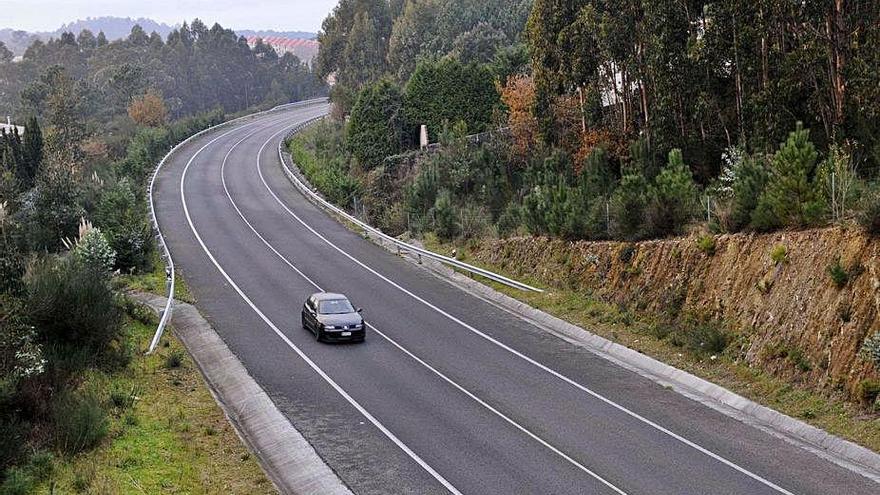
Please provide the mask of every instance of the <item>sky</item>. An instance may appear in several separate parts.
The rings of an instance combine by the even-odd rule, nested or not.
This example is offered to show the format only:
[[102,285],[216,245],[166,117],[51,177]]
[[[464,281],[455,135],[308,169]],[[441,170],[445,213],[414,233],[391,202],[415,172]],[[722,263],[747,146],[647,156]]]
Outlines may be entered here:
[[205,1],[187,0],[0,0],[0,28],[10,28],[31,31],[54,31],[65,23],[89,17],[114,16],[118,17],[147,18],[173,25],[198,17],[209,26],[215,22],[220,23],[224,28],[241,29],[317,32],[323,20],[339,0],[214,0]]

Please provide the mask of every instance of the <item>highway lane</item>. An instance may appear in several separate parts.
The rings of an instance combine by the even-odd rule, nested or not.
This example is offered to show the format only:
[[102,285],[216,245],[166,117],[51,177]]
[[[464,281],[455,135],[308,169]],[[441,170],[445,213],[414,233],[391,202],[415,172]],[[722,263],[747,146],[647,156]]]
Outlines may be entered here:
[[[321,106],[266,115],[249,124],[205,136],[180,151],[161,173],[156,191],[158,216],[176,261],[209,320],[255,378],[328,463],[358,493],[442,492],[483,493],[875,493],[876,484],[667,390],[550,335],[394,257],[342,227],[295,192],[281,172],[275,147],[287,127],[325,111]],[[357,304],[367,308],[367,318],[376,330],[363,347],[318,345],[299,325],[298,307],[316,287],[348,293]]]

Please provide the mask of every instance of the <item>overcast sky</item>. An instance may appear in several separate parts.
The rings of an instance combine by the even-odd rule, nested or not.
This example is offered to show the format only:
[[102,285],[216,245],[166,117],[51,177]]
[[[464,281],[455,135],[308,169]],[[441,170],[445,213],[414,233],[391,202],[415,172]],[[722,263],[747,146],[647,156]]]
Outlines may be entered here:
[[226,28],[241,29],[272,29],[282,31],[302,31],[317,32],[323,20],[339,0],[216,0],[203,1],[189,0],[0,0],[0,28],[11,28],[29,31],[54,31],[64,23],[89,17],[111,16],[136,18],[143,17],[173,25],[198,17],[210,26],[216,21]]

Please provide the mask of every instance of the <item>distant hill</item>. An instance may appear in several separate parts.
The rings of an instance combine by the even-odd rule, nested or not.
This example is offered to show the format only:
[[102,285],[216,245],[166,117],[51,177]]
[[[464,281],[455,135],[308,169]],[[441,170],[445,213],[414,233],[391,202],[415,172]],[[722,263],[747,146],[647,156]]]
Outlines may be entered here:
[[239,36],[243,36],[248,38],[252,37],[265,38],[273,37],[293,39],[300,39],[313,40],[317,38],[317,34],[315,33],[299,31],[285,31],[263,30],[256,31],[250,30],[239,29],[235,31]]
[[49,36],[57,37],[66,32],[72,32],[77,35],[86,28],[96,34],[102,30],[109,41],[127,37],[130,33],[133,25],[140,25],[146,33],[156,32],[164,38],[176,27],[144,18],[137,19],[114,17],[99,17],[97,18],[88,18],[84,20],[79,20],[65,24]]
[[[178,26],[172,26],[146,18],[137,19],[106,16],[105,17],[91,18],[70,22],[51,32],[29,32],[11,29],[0,29],[0,40],[16,55],[22,55],[30,44],[37,39],[45,41],[51,38],[58,38],[63,32],[72,32],[77,35],[86,28],[96,34],[102,30],[110,41],[127,37],[135,24],[140,25],[147,33],[156,32],[164,38]],[[287,32],[282,32],[270,30],[258,30],[243,29],[235,31],[238,35],[246,37],[258,37],[262,38],[275,37],[312,40],[317,37],[315,33],[297,31]]]

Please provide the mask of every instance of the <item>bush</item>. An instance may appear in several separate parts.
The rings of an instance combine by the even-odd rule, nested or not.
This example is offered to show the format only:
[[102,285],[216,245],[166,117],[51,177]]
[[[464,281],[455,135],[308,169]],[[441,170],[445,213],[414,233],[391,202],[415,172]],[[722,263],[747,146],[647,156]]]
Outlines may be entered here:
[[27,495],[35,492],[35,481],[30,474],[24,468],[14,467],[7,470],[5,474],[5,478],[0,486],[0,495]]
[[788,262],[788,254],[786,246],[781,244],[775,246],[771,251],[770,256],[772,261],[777,265],[784,264]]
[[520,208],[516,203],[510,203],[500,216],[496,224],[499,236],[504,237],[508,237],[516,233],[522,223]]
[[182,366],[184,356],[182,351],[179,349],[175,349],[166,357],[164,365],[166,369],[176,369]]
[[860,355],[862,358],[874,363],[876,366],[880,366],[880,332],[878,332],[865,339],[860,350]]
[[715,255],[717,247],[715,237],[709,234],[700,236],[697,240],[697,246],[700,251],[711,257]]
[[644,227],[645,213],[648,202],[648,184],[643,175],[639,174],[630,174],[622,177],[619,185],[612,195],[610,203],[610,228],[613,238],[625,240],[638,240],[644,237],[646,232]]
[[138,201],[131,184],[126,178],[103,191],[99,200],[93,217],[95,225],[102,229],[111,246],[116,253],[116,267],[126,270],[137,269],[143,271],[149,271],[152,260],[153,234],[143,202]]
[[880,395],[880,380],[872,379],[864,379],[859,383],[858,390],[859,396],[865,405],[871,405],[875,403]]
[[71,455],[96,446],[107,435],[109,426],[106,414],[101,406],[101,402],[94,395],[68,392],[58,399],[54,407],[53,417],[55,442],[59,450]]
[[704,320],[693,317],[688,317],[683,319],[671,335],[671,342],[675,345],[682,347],[699,354],[719,354],[726,349],[730,341],[729,336],[719,322],[712,320]]
[[434,229],[440,239],[448,241],[453,239],[459,234],[461,226],[459,222],[457,212],[452,200],[451,194],[447,190],[443,190],[438,195],[433,209],[435,226]]
[[380,165],[386,157],[400,153],[406,147],[408,139],[403,107],[403,97],[398,86],[387,80],[382,80],[364,88],[360,93],[351,114],[347,141],[352,154],[364,170],[370,170]]
[[107,349],[112,341],[120,336],[121,328],[120,311],[114,294],[109,283],[109,276],[106,271],[83,263],[72,257],[58,258],[44,258],[33,265],[26,277],[28,311],[32,321],[48,342],[74,346],[92,353],[101,353]]
[[73,254],[83,263],[91,267],[107,272],[111,271],[115,263],[116,257],[116,253],[112,248],[103,233],[98,228],[90,228],[83,233],[73,250]]
[[668,164],[662,169],[655,179],[650,191],[650,201],[647,211],[647,220],[651,235],[660,237],[671,235],[678,235],[682,233],[686,224],[694,217],[698,205],[697,190],[690,170],[684,162],[682,157],[681,150],[673,149],[669,154]]
[[817,163],[818,153],[809,138],[809,132],[799,122],[795,131],[792,132],[771,160],[772,172],[766,187],[761,195],[753,221],[755,227],[761,230],[769,230],[781,226],[803,227],[815,224],[820,220],[825,206],[814,179]]
[[835,262],[827,267],[827,271],[833,282],[838,289],[841,289],[846,286],[849,281],[849,274],[845,268],[841,264],[840,257]]
[[880,185],[874,185],[863,197],[860,203],[857,218],[859,223],[866,233],[873,236],[880,236]]
[[[733,178],[730,186],[731,204],[731,209],[729,217],[724,227],[728,232],[737,232],[747,227],[752,221],[753,213],[757,208],[759,199],[765,188],[768,180],[767,166],[762,158],[755,156],[742,156],[733,166],[732,170]],[[761,222],[765,223],[762,218]]]

